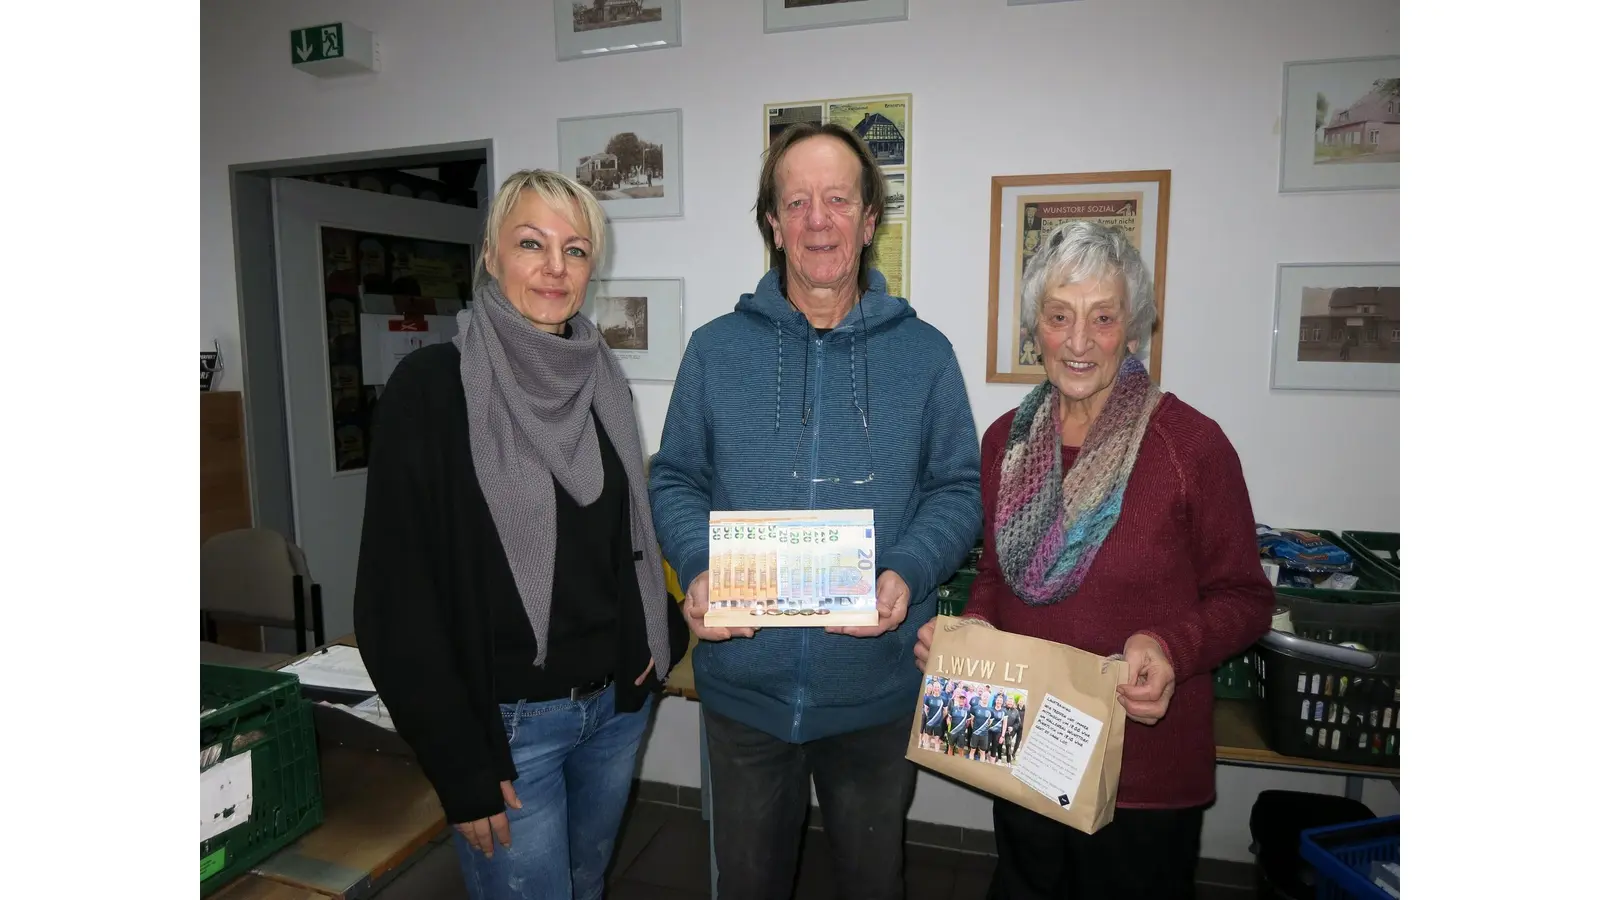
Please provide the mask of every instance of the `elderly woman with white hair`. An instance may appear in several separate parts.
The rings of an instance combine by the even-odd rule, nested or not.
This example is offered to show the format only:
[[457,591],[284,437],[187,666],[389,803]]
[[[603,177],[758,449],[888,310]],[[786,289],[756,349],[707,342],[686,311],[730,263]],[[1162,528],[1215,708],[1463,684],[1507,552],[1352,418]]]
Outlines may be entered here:
[[688,631],[667,592],[647,494],[642,447],[631,394],[618,362],[579,310],[603,254],[606,222],[590,192],[560,173],[525,169],[506,178],[490,207],[473,296],[455,341],[419,349],[397,365],[376,408],[355,597],[355,624],[361,655],[401,737],[412,747],[455,832],[454,840],[469,896],[477,900],[532,897],[572,900],[599,899],[654,696],[687,648]]
[[[1126,658],[1131,678],[1117,692],[1133,725],[1126,734],[1116,814],[1111,825],[1090,836],[998,799],[993,810],[998,858],[990,900],[1057,898],[1192,898],[1204,807],[1215,798],[1212,671],[1268,632],[1275,595],[1259,563],[1252,508],[1237,453],[1216,423],[1153,383],[1138,355],[1156,325],[1151,280],[1136,248],[1116,229],[1073,221],[1053,230],[1023,276],[1023,321],[1040,349],[1047,379],[986,430],[982,443],[983,550],[964,616],[1002,630]],[[916,656],[924,667],[932,634],[932,623],[920,630]]]

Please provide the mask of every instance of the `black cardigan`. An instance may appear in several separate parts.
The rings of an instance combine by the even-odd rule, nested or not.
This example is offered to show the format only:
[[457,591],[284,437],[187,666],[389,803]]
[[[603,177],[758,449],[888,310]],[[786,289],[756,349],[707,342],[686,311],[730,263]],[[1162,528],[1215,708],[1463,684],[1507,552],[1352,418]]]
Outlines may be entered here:
[[[362,659],[401,736],[410,745],[451,823],[473,821],[505,810],[498,782],[517,778],[496,694],[493,674],[494,638],[490,598],[517,589],[472,463],[459,350],[447,342],[413,352],[395,368],[374,411],[365,506],[354,603],[355,630]],[[688,630],[670,596],[650,599],[667,607],[672,660],[657,660],[653,677],[637,688],[632,682],[650,661],[641,604],[619,597],[616,703],[619,712],[636,712],[688,649]]]

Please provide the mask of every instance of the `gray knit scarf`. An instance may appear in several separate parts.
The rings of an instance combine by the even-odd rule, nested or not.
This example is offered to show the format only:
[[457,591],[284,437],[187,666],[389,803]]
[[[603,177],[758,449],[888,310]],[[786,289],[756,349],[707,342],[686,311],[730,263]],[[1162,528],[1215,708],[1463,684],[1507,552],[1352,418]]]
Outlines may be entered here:
[[[655,676],[665,679],[670,659],[664,572],[650,512],[639,433],[629,388],[616,359],[600,339],[597,329],[580,314],[570,319],[571,335],[565,338],[539,330],[512,307],[494,278],[484,277],[470,309],[458,314],[461,375],[467,402],[470,445],[476,472],[537,641],[535,665],[542,667],[546,660],[556,537],[554,478],[580,505],[588,506],[600,497],[604,475],[592,408],[622,460],[630,490],[632,544],[650,651],[656,661]],[[635,675],[617,672],[618,679]]]

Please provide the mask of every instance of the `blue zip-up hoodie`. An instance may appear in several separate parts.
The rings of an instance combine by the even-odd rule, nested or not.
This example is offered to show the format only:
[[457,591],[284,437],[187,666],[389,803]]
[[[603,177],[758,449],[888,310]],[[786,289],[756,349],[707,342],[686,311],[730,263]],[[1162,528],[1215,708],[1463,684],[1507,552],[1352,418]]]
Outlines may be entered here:
[[753,638],[699,643],[693,653],[696,690],[707,709],[791,742],[804,742],[915,716],[920,690],[913,651],[917,630],[934,615],[936,590],[970,551],[980,532],[979,444],[964,381],[949,341],[901,299],[887,295],[882,273],[870,271],[868,291],[835,329],[820,335],[783,295],[775,268],[728,313],[694,331],[676,378],[659,451],[651,462],[650,495],[656,531],[667,558],[685,587],[707,569],[710,510],[873,508],[878,569],[898,572],[910,588],[911,604],[900,627],[875,639],[838,635],[811,627],[763,628]]

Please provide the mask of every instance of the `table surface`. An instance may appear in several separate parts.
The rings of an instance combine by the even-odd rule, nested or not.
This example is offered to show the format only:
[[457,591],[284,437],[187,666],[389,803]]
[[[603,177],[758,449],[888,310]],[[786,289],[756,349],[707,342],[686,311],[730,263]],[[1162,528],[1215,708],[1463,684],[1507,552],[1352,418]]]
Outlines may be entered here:
[[319,753],[324,810],[324,822],[253,869],[258,875],[335,897],[360,897],[384,876],[441,835],[448,825],[433,789],[414,761],[341,747],[329,747]]
[[212,895],[208,900],[327,900],[328,895],[287,884],[253,874],[247,874],[236,879]]
[[1218,762],[1298,770],[1308,772],[1381,778],[1399,778],[1400,768],[1327,761],[1282,755],[1269,748],[1261,724],[1259,711],[1251,700],[1217,699],[1215,703],[1214,720],[1214,738],[1217,745]]
[[[433,789],[413,759],[319,743],[319,762],[324,822],[254,868],[252,874],[213,896],[234,899],[288,900],[303,897],[355,898],[367,895],[382,878],[447,831],[446,818]],[[353,634],[328,642],[355,647]],[[288,893],[248,893],[274,890],[273,884],[281,885]]]
[[[1231,764],[1277,768],[1334,775],[1392,778],[1399,778],[1399,768],[1361,765],[1286,756],[1269,749],[1256,709],[1250,701],[1220,699],[1215,701],[1214,736],[1218,761]],[[669,675],[665,690],[666,694],[697,700],[692,665],[692,650],[695,643],[692,639],[689,653]]]

